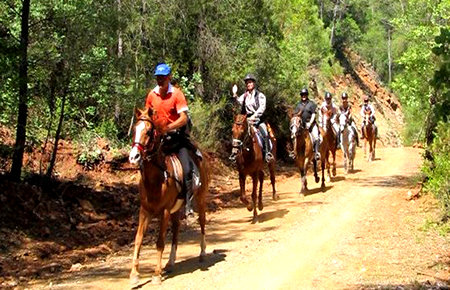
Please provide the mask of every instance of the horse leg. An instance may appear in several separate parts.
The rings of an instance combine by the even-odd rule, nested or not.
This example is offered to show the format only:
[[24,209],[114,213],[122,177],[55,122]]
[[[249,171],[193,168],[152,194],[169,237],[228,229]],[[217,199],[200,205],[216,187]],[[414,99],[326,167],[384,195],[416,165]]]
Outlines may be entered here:
[[200,227],[201,233],[201,237],[200,246],[201,250],[199,258],[199,262],[203,262],[206,256],[206,242],[205,235],[206,215],[206,206],[205,191],[200,191],[198,197],[199,197],[197,201],[198,210]]
[[274,201],[275,200],[278,200],[279,197],[278,196],[276,193],[275,182],[275,161],[273,161],[268,164],[269,169],[269,173],[272,187],[273,193],[272,197]]
[[330,152],[328,149],[325,155],[325,164],[327,173],[326,180],[328,182],[332,181],[331,180],[330,165],[329,158],[330,156],[329,152]]
[[[321,161],[321,165],[322,179],[321,188],[323,192],[325,188],[325,169],[326,163],[325,165],[326,161],[324,157]],[[327,171],[329,169],[328,167]],[[329,174],[329,172],[326,173]]]
[[314,173],[315,181],[317,184],[320,180],[319,175],[318,177],[317,166],[317,161],[314,157],[313,160],[313,165]]
[[164,249],[166,235],[167,233],[167,229],[170,217],[170,213],[169,210],[165,209],[163,213],[161,215],[160,225],[160,229],[157,242],[156,244],[157,248],[157,261],[155,269],[154,276],[152,280],[152,284],[159,285],[161,284],[161,280],[162,278],[161,274],[162,270],[161,266],[162,262],[162,257]]
[[374,133],[373,148],[373,150],[372,159],[375,160],[375,149],[377,140],[376,136],[377,137],[375,133]]
[[133,288],[139,285],[139,258],[140,250],[142,245],[143,235],[146,233],[150,219],[150,215],[141,205],[139,213],[139,222],[137,231],[135,239],[135,244],[133,258],[132,263],[132,267],[130,275],[130,283]]
[[258,208],[261,212],[263,210],[263,206],[262,195],[263,188],[264,172],[265,171],[261,170],[258,175],[259,181],[259,185],[258,202]]
[[178,211],[171,215],[172,227],[172,242],[170,256],[165,268],[168,272],[172,271],[173,268],[175,264],[177,248],[179,231],[180,221],[180,212]]
[[241,200],[246,206],[249,212],[253,210],[253,207],[251,203],[250,204],[248,200],[246,197],[245,185],[246,181],[246,177],[243,173],[239,173],[239,179],[241,195],[240,198]]
[[252,174],[252,186],[253,184],[252,193],[252,198],[253,214],[253,218],[252,223],[256,223],[257,219],[257,210],[256,206],[257,200],[257,194],[258,176],[258,172],[256,172]]
[[336,149],[332,150],[332,156],[333,160],[332,167],[332,175],[334,178],[337,174],[336,169]]

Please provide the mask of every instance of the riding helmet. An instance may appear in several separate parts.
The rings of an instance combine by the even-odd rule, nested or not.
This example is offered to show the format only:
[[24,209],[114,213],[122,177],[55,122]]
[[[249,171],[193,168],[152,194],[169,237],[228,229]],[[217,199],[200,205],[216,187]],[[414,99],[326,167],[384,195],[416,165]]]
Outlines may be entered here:
[[250,73],[246,75],[244,79],[244,83],[245,82],[249,80],[253,80],[252,81],[256,82],[256,78],[252,73],[251,75]]
[[331,99],[332,97],[331,93],[330,92],[326,92],[325,95],[325,99]]
[[307,88],[305,87],[304,89],[303,87],[301,91],[300,92],[301,97],[303,95],[308,95],[309,93]]
[[347,99],[348,98],[348,94],[345,92],[343,92],[341,96],[342,99]]

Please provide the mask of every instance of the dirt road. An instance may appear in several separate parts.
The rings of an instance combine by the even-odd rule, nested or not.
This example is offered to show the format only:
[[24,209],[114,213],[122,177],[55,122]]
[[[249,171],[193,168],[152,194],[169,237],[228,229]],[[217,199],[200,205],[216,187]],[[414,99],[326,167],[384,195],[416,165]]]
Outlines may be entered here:
[[[165,275],[161,289],[300,289],[359,288],[413,286],[418,282],[437,281],[443,285],[441,279],[447,279],[450,246],[447,239],[431,233],[417,230],[423,223],[426,216],[419,201],[406,201],[407,192],[414,184],[414,179],[421,162],[420,151],[409,148],[384,148],[377,151],[377,159],[369,166],[359,150],[355,164],[356,172],[345,176],[339,165],[337,178],[327,185],[326,191],[322,192],[311,176],[307,176],[311,192],[302,199],[298,194],[300,187],[299,174],[288,171],[277,176],[277,184],[280,200],[275,202],[270,199],[269,181],[265,181],[265,207],[256,224],[251,224],[252,214],[241,206],[227,208],[208,216],[207,233],[207,257],[204,263],[198,263],[199,237],[197,228],[183,227],[174,271]],[[132,252],[130,248],[89,265],[83,265],[81,270],[63,274],[55,281],[34,281],[30,286],[34,288],[71,289],[127,289]],[[155,260],[155,244],[144,246],[141,256],[141,273],[144,283],[140,289],[156,288],[150,282]],[[163,263],[167,261],[170,248],[168,240]],[[234,187],[238,188],[237,180],[232,180]]]

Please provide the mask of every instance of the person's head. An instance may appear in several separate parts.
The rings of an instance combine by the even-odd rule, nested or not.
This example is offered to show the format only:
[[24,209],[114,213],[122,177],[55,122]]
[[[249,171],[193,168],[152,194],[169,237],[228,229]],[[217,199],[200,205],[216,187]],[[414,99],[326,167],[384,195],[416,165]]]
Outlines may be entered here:
[[330,92],[326,92],[325,95],[325,100],[328,105],[331,104],[332,98],[332,96]]
[[369,102],[369,96],[367,95],[366,94],[363,98],[364,104],[368,104]]
[[345,92],[343,92],[341,96],[342,102],[345,106],[346,105],[348,104],[348,94]]
[[256,84],[256,77],[252,74],[247,74],[244,79],[244,81],[246,85],[247,91],[251,91],[255,88]]
[[155,68],[154,75],[156,78],[157,84],[162,88],[167,88],[170,82],[171,76],[171,68],[165,63],[158,63]]
[[303,102],[304,101],[308,100],[308,97],[309,93],[307,88],[305,87],[300,91],[300,95]]

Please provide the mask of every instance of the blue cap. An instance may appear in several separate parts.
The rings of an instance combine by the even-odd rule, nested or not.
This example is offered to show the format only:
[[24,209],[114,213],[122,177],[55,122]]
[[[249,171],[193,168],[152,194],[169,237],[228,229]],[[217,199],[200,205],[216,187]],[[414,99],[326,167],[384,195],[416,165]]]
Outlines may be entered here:
[[156,66],[154,74],[156,76],[166,76],[170,74],[171,73],[171,69],[168,65],[164,63],[161,63]]

